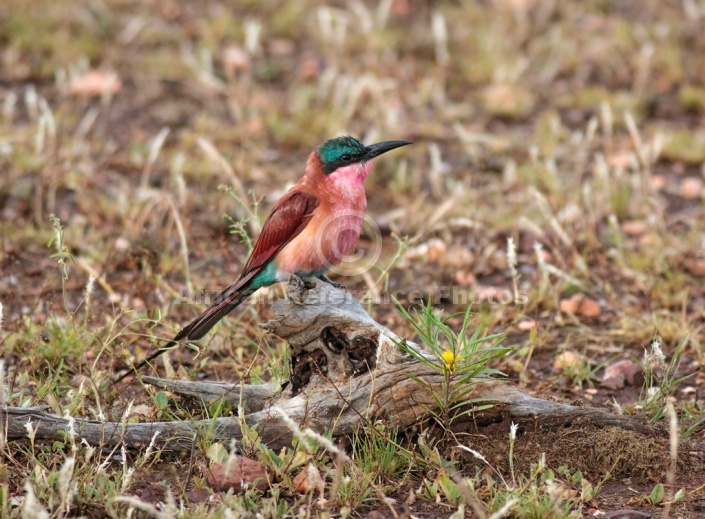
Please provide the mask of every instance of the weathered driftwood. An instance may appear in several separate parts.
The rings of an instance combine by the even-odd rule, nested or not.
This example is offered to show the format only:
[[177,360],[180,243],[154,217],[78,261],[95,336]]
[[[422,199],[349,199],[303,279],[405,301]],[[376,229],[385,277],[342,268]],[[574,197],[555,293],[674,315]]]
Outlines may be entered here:
[[[291,443],[292,434],[282,415],[286,415],[298,425],[319,431],[330,430],[337,437],[346,435],[365,422],[381,419],[402,431],[430,417],[428,410],[435,405],[431,392],[410,377],[416,375],[439,389],[443,376],[399,350],[397,336],[373,320],[350,294],[316,280],[305,285],[293,283],[289,288],[289,300],[278,301],[273,308],[278,317],[261,326],[287,341],[291,348],[292,361],[291,380],[282,392],[274,385],[240,385],[166,380],[154,377],[143,377],[143,381],[181,395],[209,402],[222,398],[242,407],[245,418],[229,417],[190,422],[164,422],[133,424],[109,423],[75,418],[74,425],[77,434],[93,445],[110,446],[122,443],[130,447],[146,446],[156,435],[156,444],[177,450],[188,448],[196,436],[207,431],[213,439],[242,439],[241,420],[251,427],[255,425],[262,441],[276,450]],[[615,426],[648,434],[654,434],[649,426],[628,417],[618,416],[601,409],[573,406],[532,397],[508,383],[486,379],[477,384],[468,397],[489,399],[496,403],[491,409],[467,415],[475,427],[507,418],[524,426],[525,430],[552,428],[577,422],[603,426]],[[56,439],[66,435],[68,420],[37,409],[2,408],[0,414],[8,440],[27,438],[26,422],[31,421],[37,439]]]

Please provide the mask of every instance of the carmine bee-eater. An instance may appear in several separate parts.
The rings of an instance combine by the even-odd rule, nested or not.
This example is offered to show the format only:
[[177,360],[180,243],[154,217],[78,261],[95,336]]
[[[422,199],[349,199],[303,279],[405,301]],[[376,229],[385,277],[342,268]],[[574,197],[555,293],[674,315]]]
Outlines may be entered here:
[[[213,304],[183,329],[164,347],[156,351],[135,367],[136,371],[168,349],[173,348],[181,339],[194,340],[202,338],[217,322],[260,288],[287,280],[293,275],[318,278],[330,282],[326,276],[329,269],[340,264],[343,258],[353,253],[359,241],[366,205],[364,181],[372,169],[372,159],[386,152],[412,143],[407,141],[387,141],[367,146],[355,138],[346,136],[328,140],[309,154],[304,175],[274,206],[238,279],[218,296]],[[121,381],[128,373],[115,380]]]

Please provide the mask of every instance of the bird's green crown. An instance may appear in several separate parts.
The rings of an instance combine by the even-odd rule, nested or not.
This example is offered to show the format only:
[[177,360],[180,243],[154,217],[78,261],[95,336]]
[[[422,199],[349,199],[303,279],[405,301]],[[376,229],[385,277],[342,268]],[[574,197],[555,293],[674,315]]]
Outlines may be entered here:
[[329,174],[339,168],[356,162],[362,159],[365,155],[367,151],[366,146],[358,140],[349,136],[342,136],[325,142],[316,148],[323,163],[325,173]]

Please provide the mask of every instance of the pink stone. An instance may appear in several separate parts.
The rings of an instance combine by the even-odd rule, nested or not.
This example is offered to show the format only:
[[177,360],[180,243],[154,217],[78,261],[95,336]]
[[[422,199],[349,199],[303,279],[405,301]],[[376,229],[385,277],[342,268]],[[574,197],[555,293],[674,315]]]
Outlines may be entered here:
[[254,487],[260,490],[266,490],[269,484],[264,466],[261,462],[250,459],[242,456],[238,456],[233,460],[212,464],[207,475],[208,484],[215,490],[220,491],[226,491],[231,489],[238,494],[246,488]]

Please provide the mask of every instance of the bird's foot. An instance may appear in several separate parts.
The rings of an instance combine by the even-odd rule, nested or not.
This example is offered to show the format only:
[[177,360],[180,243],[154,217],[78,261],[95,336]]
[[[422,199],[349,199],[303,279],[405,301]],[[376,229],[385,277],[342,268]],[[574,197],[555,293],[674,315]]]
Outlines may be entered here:
[[347,287],[344,285],[340,283],[338,283],[330,279],[325,275],[320,275],[319,279],[327,283],[340,290],[342,290],[347,291]]
[[290,282],[296,289],[301,290],[308,290],[314,288],[315,284],[299,275],[295,273],[293,273],[290,278]]

